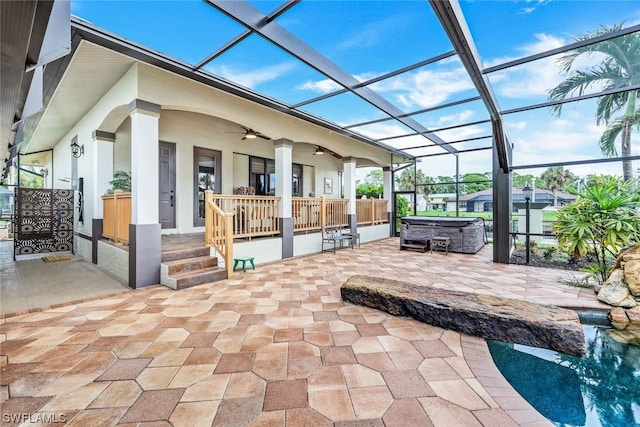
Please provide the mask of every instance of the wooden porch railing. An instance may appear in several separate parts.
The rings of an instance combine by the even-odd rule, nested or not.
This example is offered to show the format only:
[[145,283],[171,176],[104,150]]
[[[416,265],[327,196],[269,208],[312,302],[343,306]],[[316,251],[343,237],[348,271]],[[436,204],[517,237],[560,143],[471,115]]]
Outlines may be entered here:
[[113,194],[105,195],[102,196],[103,204],[103,231],[102,236],[113,241],[116,244],[129,244],[129,225],[131,222],[131,193],[125,193],[120,190],[115,190]]
[[344,226],[348,225],[348,216],[347,214],[348,200],[344,199],[329,199],[324,197],[316,198],[294,197],[292,200],[292,215],[294,228],[294,232],[321,230],[325,225],[338,226]]
[[314,198],[294,197],[292,200],[292,214],[294,231],[296,232],[318,230],[322,228],[322,214],[324,203],[324,198]]
[[210,190],[205,190],[205,244],[210,247],[214,247],[224,260],[228,278],[232,278],[233,274],[233,240],[234,236],[233,229],[233,213],[224,212],[221,208],[217,206],[214,200],[214,193]]
[[360,199],[356,200],[356,210],[357,224],[362,225],[369,224],[373,225],[388,222],[388,218],[387,211],[388,201],[386,200],[371,198],[373,199]]
[[217,206],[224,212],[234,215],[233,228],[233,237],[238,238],[278,235],[280,234],[280,225],[278,220],[278,216],[280,205],[280,197],[268,196],[255,196],[212,194],[213,203]]

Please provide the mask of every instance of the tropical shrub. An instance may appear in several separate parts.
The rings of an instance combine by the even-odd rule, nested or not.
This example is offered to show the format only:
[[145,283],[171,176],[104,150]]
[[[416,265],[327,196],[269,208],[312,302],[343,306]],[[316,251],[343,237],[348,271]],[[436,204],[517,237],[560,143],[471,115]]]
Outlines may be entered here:
[[608,176],[595,176],[581,192],[572,188],[569,191],[578,196],[578,200],[560,209],[557,213],[553,229],[561,249],[565,250],[576,260],[593,256],[594,265],[588,269],[600,283],[607,279],[611,262],[624,246],[640,241],[640,194],[635,189],[637,184],[634,180],[626,182],[620,178]]
[[409,213],[409,204],[407,200],[403,197],[399,195],[396,195],[396,213],[395,211],[396,219],[396,232],[400,231],[401,218],[407,216]]
[[108,191],[109,194],[111,194],[116,190],[120,190],[124,192],[131,192],[131,173],[123,170],[118,170],[114,172],[114,176],[113,180],[108,183],[112,186]]

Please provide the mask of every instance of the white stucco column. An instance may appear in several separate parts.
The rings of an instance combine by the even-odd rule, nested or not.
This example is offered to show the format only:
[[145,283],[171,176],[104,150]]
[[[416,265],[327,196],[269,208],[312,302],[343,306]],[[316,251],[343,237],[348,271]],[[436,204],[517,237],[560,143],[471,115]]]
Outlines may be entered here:
[[129,286],[137,288],[160,283],[161,243],[161,226],[159,222],[159,119],[161,109],[159,105],[136,99],[128,105],[131,119],[131,139],[132,213],[131,223],[129,227]]
[[[343,176],[344,184],[344,198],[349,200],[347,214],[348,212],[348,222],[351,233],[356,234],[357,232],[356,199],[356,168],[357,158],[353,157],[345,157],[343,160],[343,167],[344,171]],[[357,239],[351,243],[355,244]]]
[[391,167],[383,167],[383,198],[389,202],[387,206],[387,212],[391,212],[392,210],[393,185],[392,178],[392,171]]
[[279,139],[274,141],[275,157],[276,183],[276,190],[275,194],[281,198],[279,213],[279,217],[282,242],[282,258],[288,258],[293,256],[293,244],[294,240],[293,231],[292,204],[292,157],[293,141],[286,139]]
[[103,219],[103,202],[101,196],[105,194],[110,187],[110,183],[113,179],[113,167],[114,163],[113,144],[115,141],[115,133],[96,130],[92,134],[94,147],[92,151],[92,174],[91,185],[93,197],[93,219]]
[[355,216],[356,212],[356,165],[357,159],[354,157],[344,157],[343,160],[344,173],[343,177],[344,181],[344,198],[349,200],[348,209],[348,214]]
[[389,222],[390,228],[389,230],[390,236],[394,236],[393,227],[393,212],[392,212],[394,204],[393,195],[393,175],[392,168],[388,166],[383,168],[383,199],[388,200],[387,207],[387,218]]
[[274,141],[275,155],[276,185],[275,195],[281,197],[280,210],[279,214],[281,218],[290,218],[292,214],[292,156],[293,142],[287,139],[279,139]]
[[92,262],[98,265],[98,245],[103,233],[103,204],[102,195],[107,192],[113,179],[113,167],[114,163],[113,144],[115,141],[115,134],[99,130],[95,130],[92,134],[94,147],[91,151],[92,155],[92,173],[91,182],[92,206],[93,216],[91,225],[92,229]]
[[152,224],[159,223],[159,166],[158,162],[159,150],[159,126],[160,106],[137,99],[129,105],[131,121],[131,162],[132,184],[132,224]]

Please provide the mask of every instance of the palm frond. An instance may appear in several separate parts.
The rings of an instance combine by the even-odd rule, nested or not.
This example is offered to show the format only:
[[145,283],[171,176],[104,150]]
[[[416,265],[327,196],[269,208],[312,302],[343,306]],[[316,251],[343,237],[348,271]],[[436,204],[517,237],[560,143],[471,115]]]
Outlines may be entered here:
[[603,155],[610,157],[617,156],[617,149],[615,143],[615,141],[620,134],[622,130],[622,120],[619,118],[608,126],[607,127],[601,136],[599,142],[599,147]]

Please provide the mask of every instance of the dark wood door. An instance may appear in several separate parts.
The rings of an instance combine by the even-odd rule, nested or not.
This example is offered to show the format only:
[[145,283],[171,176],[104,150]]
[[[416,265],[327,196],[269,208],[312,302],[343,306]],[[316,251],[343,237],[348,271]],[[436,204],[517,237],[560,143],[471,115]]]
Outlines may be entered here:
[[176,166],[175,156],[176,154],[176,147],[174,143],[160,142],[159,151],[159,221],[163,229],[176,227],[175,220],[175,208]]

